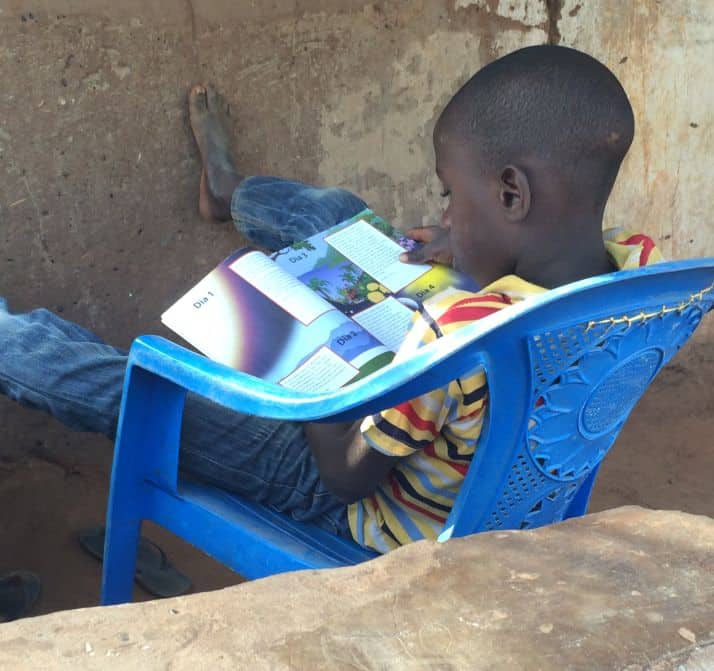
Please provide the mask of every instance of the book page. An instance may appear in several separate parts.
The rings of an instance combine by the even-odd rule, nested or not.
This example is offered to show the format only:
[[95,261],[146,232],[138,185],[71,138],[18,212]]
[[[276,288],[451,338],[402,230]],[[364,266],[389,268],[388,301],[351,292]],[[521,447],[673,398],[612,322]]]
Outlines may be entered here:
[[282,386],[298,391],[323,392],[335,390],[344,385],[358,373],[358,369],[351,365],[326,347],[322,347],[306,361],[287,376],[279,381]]
[[260,252],[249,252],[230,264],[230,269],[265,295],[302,324],[309,324],[333,307],[309,289],[293,276],[283,270],[270,259]]
[[373,335],[391,351],[397,352],[412,324],[413,311],[392,297],[390,297],[375,305],[354,315],[353,320]]
[[431,269],[431,265],[421,264],[407,264],[400,261],[399,256],[404,250],[400,245],[376,229],[363,218],[353,224],[325,237],[325,241],[353,263],[388,289],[394,293],[411,283]]
[[365,376],[391,361],[411,327],[412,315],[426,302],[440,299],[446,291],[477,291],[469,277],[440,264],[419,266],[400,263],[398,259],[401,250],[414,243],[367,208],[346,221],[273,253],[272,260],[258,251],[243,248],[235,251],[161,315],[163,322],[210,358],[269,381],[316,390],[334,389],[358,377]]

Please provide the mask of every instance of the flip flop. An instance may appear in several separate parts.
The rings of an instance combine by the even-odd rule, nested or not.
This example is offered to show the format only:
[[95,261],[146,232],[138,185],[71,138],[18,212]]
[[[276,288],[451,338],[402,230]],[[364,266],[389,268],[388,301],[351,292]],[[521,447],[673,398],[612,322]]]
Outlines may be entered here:
[[[154,596],[165,598],[182,595],[191,589],[192,585],[190,580],[171,565],[163,550],[157,545],[141,535],[139,542],[135,578],[136,582],[148,592]],[[105,528],[101,526],[81,531],[78,536],[79,542],[82,548],[98,560],[103,561],[105,534]]]
[[26,615],[37,600],[41,591],[41,583],[39,578],[36,574],[26,571],[15,571],[0,575],[0,622],[9,622]]

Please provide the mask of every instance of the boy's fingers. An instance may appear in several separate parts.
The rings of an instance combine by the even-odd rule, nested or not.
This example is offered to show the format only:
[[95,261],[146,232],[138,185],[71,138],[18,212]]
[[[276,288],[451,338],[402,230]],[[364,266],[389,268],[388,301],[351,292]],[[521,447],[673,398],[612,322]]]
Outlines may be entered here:
[[429,242],[439,235],[443,231],[439,227],[433,226],[427,227],[418,227],[410,229],[405,232],[406,237],[418,241]]
[[401,261],[409,263],[421,263],[431,261],[443,262],[447,261],[450,256],[449,249],[449,240],[448,231],[440,226],[431,225],[433,226],[417,227],[408,230],[404,233],[408,238],[424,244],[412,250],[404,252],[400,256]]
[[442,250],[442,244],[427,243],[413,250],[400,254],[400,260],[405,262],[416,263],[421,263],[434,260]]

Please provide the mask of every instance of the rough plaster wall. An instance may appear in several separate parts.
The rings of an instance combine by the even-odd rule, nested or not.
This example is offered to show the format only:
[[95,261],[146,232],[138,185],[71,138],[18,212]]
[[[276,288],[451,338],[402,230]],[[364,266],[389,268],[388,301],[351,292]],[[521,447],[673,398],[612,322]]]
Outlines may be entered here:
[[323,107],[319,143],[321,157],[318,168],[321,181],[337,183],[357,191],[370,203],[381,203],[381,209],[403,225],[416,225],[437,222],[442,204],[438,196],[441,189],[433,169],[432,129],[439,112],[457,89],[472,73],[474,53],[495,47],[501,54],[528,44],[541,44],[545,35],[541,29],[527,30],[504,29],[499,31],[496,44],[490,36],[469,30],[445,27],[421,38],[406,37],[397,59],[388,64],[381,79],[364,72],[352,78],[344,89],[333,92]]
[[[107,0],[1,0],[0,7],[0,61],[3,65],[3,87],[0,93],[0,219],[0,292],[16,310],[44,304],[125,347],[138,332],[161,331],[158,318],[163,309],[241,241],[230,227],[207,226],[195,214],[199,163],[187,123],[184,94],[191,83],[206,80],[216,83],[231,103],[239,164],[246,172],[279,174],[322,183],[343,184],[367,196],[374,208],[407,224],[437,215],[430,137],[432,122],[452,91],[483,63],[516,47],[544,41],[546,31],[474,6],[455,9],[452,2],[348,2],[312,1],[250,2],[163,0],[114,3]],[[34,451],[54,458],[68,445],[74,462],[79,438],[0,398],[0,421],[5,439],[0,446],[4,453]]]
[[[714,60],[714,2],[703,0],[665,2],[649,0],[635,2],[564,0],[557,25],[562,43],[590,53],[608,65],[621,81],[631,100],[637,118],[635,139],[622,168],[606,212],[607,224],[638,228],[651,235],[669,259],[714,255],[714,226],[709,205],[714,187],[714,169],[710,160],[714,150],[714,89],[711,84],[711,65]],[[692,358],[714,359],[714,320],[710,319],[703,324],[689,353]]]
[[[161,331],[157,316],[177,296],[240,242],[230,227],[207,226],[196,216],[197,156],[187,124],[184,95],[193,81],[212,80],[225,92],[233,111],[236,147],[245,173],[271,173],[350,187],[365,196],[374,207],[403,226],[428,221],[438,214],[430,134],[435,117],[452,92],[480,65],[517,47],[558,39],[593,52],[620,74],[633,99],[638,117],[638,139],[607,213],[610,221],[625,221],[654,235],[674,257],[714,252],[712,232],[702,213],[711,182],[711,95],[706,66],[710,62],[712,10],[709,2],[565,2],[522,0],[388,0],[372,3],[355,0],[297,0],[234,2],[227,0],[0,0],[0,246],[0,291],[16,310],[45,304],[125,347],[138,332]],[[56,455],[68,441],[80,442],[37,415],[18,411],[8,401],[0,400],[1,451],[34,449]],[[710,340],[700,337],[702,357]]]

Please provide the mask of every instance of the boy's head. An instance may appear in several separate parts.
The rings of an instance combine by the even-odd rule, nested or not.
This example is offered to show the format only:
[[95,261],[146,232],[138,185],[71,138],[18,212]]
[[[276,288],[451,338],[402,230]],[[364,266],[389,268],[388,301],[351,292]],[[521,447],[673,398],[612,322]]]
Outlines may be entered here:
[[537,257],[545,245],[560,247],[565,240],[585,244],[597,238],[602,252],[601,227],[602,215],[620,165],[633,139],[634,119],[626,94],[615,76],[600,62],[574,49],[554,46],[538,46],[521,49],[497,60],[477,72],[456,94],[442,112],[434,131],[437,173],[450,197],[443,224],[451,228],[451,241],[456,265],[483,283],[519,270],[525,258]]

